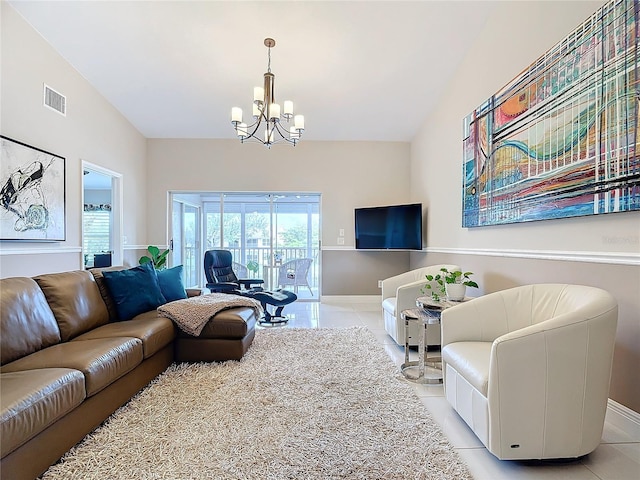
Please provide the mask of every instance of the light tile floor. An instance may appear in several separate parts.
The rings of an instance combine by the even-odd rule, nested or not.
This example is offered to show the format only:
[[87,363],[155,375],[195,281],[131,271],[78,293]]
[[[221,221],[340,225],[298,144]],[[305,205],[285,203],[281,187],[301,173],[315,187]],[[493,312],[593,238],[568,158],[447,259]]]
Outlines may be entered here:
[[[416,389],[416,393],[439,424],[449,441],[465,461],[476,480],[513,480],[538,479],[587,480],[640,480],[640,438],[617,429],[608,420],[605,424],[602,443],[596,450],[582,459],[570,462],[534,462],[500,461],[487,451],[482,444],[447,402],[441,385],[416,385],[409,382]],[[404,350],[393,341],[385,332],[379,303],[323,303],[298,301],[284,308],[290,319],[286,325],[260,328],[344,328],[352,326],[367,326],[378,339],[397,366],[404,362]]]

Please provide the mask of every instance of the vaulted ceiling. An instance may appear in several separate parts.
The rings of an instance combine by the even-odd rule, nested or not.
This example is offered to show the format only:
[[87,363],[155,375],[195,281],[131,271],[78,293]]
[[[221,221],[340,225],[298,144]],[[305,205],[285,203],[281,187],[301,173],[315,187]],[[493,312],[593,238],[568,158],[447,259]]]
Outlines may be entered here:
[[[303,139],[410,141],[418,130],[495,6],[495,2],[481,1],[140,1],[33,1],[13,0],[9,2],[35,30],[147,138],[236,138],[229,118],[232,105],[250,112],[254,86],[262,85],[268,51],[262,42],[267,36],[277,40],[271,52],[271,68],[275,76],[275,93],[277,101],[293,100],[296,111],[305,115],[306,129]],[[74,92],[63,92],[72,106]]]

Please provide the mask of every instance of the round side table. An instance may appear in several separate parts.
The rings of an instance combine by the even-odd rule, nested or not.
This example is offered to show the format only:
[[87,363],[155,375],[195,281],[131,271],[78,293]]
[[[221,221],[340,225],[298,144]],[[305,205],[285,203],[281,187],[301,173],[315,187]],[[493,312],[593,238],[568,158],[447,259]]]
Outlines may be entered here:
[[[440,355],[434,355],[430,356],[427,336],[428,332],[427,325],[440,322],[440,316],[438,311],[437,315],[423,308],[406,309],[401,312],[401,317],[404,321],[405,325],[405,343],[404,347],[405,359],[404,363],[400,367],[403,375],[406,379],[417,383],[430,384],[441,384],[443,380],[441,370],[434,374],[430,373],[426,374],[426,364],[432,364],[436,369],[441,363],[441,359]],[[419,322],[423,331],[422,335],[419,335],[418,354],[418,361],[409,361],[409,326],[410,322]],[[411,372],[417,370],[414,374]]]

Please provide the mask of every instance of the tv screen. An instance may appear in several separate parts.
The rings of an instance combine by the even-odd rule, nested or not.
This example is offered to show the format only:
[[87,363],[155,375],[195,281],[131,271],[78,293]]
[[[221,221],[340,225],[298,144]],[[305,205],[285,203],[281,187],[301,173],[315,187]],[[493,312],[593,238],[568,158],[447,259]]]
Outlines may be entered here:
[[379,207],[355,208],[355,237],[356,249],[418,250],[422,250],[422,204],[409,204],[407,205],[399,205]]

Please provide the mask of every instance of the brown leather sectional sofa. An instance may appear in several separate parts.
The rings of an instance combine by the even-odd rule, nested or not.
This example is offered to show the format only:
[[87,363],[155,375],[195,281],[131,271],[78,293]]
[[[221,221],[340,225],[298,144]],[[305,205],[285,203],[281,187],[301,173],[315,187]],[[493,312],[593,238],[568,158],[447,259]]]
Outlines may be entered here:
[[179,331],[169,319],[159,316],[155,310],[141,314],[128,321],[115,322],[106,305],[111,301],[100,273],[96,271],[76,271],[43,275],[33,278],[19,277],[0,280],[0,442],[1,453],[0,474],[2,479],[33,479],[39,475],[159,374],[175,361],[215,361],[242,358],[254,338],[256,319],[253,309],[240,307],[218,313],[207,325],[199,337],[192,337]]

